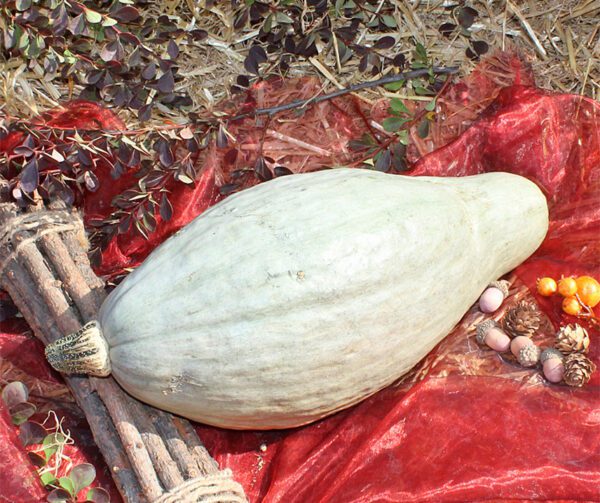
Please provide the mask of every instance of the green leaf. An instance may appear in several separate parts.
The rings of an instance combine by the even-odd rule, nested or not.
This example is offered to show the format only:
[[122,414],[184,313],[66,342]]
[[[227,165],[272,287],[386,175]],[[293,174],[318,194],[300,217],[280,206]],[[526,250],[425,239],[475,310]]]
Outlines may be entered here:
[[425,110],[431,112],[435,111],[436,105],[436,98],[434,98],[434,99],[427,103],[426,107],[425,105]]
[[386,84],[384,86],[385,89],[391,91],[397,91],[403,88],[404,87],[406,82],[403,80],[399,80],[399,81]]
[[60,433],[51,433],[45,437],[42,443],[44,447],[44,455],[47,461],[49,460],[53,454],[57,452],[59,445],[64,444],[67,439]]
[[74,487],[74,495],[78,494],[81,490],[88,486],[92,484],[96,477],[96,471],[94,466],[88,463],[84,463],[76,466],[70,472],[69,476],[73,483]]
[[67,491],[71,496],[75,496],[77,494],[75,491],[75,487],[73,482],[70,477],[60,477],[59,482],[60,487],[61,487]]
[[404,104],[402,100],[398,98],[392,98],[390,102],[390,106],[391,110],[395,113],[405,114],[410,115],[411,113],[408,109]]
[[427,137],[429,133],[429,129],[430,121],[426,119],[424,119],[419,125],[417,129],[417,132],[420,138],[425,138]]
[[428,56],[427,55],[427,51],[425,47],[421,43],[417,42],[415,49],[415,59],[420,62],[423,63],[427,63]]
[[408,130],[403,130],[399,132],[398,136],[400,140],[400,143],[404,145],[408,145],[409,143],[409,134]]
[[55,489],[49,493],[46,500],[50,503],[67,503],[73,500],[72,499],[69,493],[63,489]]
[[97,24],[102,22],[102,15],[99,13],[95,11],[89,9],[85,9],[85,16],[87,21],[92,24]]
[[106,27],[108,27],[116,25],[118,22],[118,21],[110,17],[106,17],[103,21],[101,26]]
[[390,28],[396,28],[397,24],[396,20],[393,16],[389,15],[382,15],[382,20],[385,25]]
[[384,119],[382,124],[384,129],[388,132],[395,132],[399,130],[404,124],[410,120],[405,118],[397,117],[390,117],[385,119]]
[[50,472],[45,472],[47,473],[43,473],[40,477],[42,484],[45,486],[52,484],[54,484],[56,480],[56,477]]
[[24,11],[28,9],[32,6],[32,0],[16,0],[15,5],[16,9],[19,11]]
[[20,425],[26,422],[36,411],[36,406],[31,403],[27,402],[22,402],[10,408],[9,411],[13,424]]

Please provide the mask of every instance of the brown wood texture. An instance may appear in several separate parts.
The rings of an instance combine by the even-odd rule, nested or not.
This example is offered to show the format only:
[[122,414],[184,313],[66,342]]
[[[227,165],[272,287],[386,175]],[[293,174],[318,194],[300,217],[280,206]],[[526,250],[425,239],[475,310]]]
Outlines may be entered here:
[[[186,481],[199,476],[212,476],[220,470],[188,421],[143,404],[126,394],[112,378],[89,378],[78,376],[65,376],[65,380],[86,417],[95,440],[111,471],[118,489],[127,502],[152,501]],[[79,329],[81,325],[94,318],[105,296],[104,284],[93,272],[83,247],[82,233],[74,230],[58,233],[47,233],[34,240],[36,231],[10,229],[11,221],[20,212],[14,204],[0,204],[0,227],[10,239],[4,239],[0,255],[5,266],[0,285],[8,292],[38,338],[46,344]],[[39,206],[29,210],[43,215],[44,208]],[[63,204],[55,203],[52,210],[66,209]]]

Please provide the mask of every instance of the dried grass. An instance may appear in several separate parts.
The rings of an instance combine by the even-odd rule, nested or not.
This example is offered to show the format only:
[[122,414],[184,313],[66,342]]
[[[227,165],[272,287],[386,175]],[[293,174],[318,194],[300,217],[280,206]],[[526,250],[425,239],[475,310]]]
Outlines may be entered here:
[[[539,86],[556,91],[583,94],[596,99],[600,99],[600,0],[557,0],[539,1],[531,0],[489,1],[479,0],[469,4],[480,13],[470,30],[470,38],[487,42],[491,50],[512,47],[519,48],[532,64]],[[177,85],[180,90],[187,89],[194,102],[193,111],[209,110],[219,101],[230,96],[230,88],[237,76],[244,73],[243,62],[250,40],[257,35],[257,30],[235,33],[232,27],[233,13],[230,2],[219,2],[207,12],[203,2],[194,0],[168,0],[152,4],[150,15],[168,14],[178,16],[182,25],[205,29],[210,35],[205,41],[182,46],[179,74],[185,78]],[[417,40],[424,45],[432,59],[438,64],[460,66],[460,76],[468,74],[476,64],[464,54],[469,45],[469,37],[457,34],[447,38],[437,30],[442,23],[453,22],[453,11],[460,3],[452,0],[392,0],[396,7],[395,15],[399,28],[394,35],[398,44],[389,51],[396,53],[399,47],[409,58]],[[33,74],[17,61],[0,62],[0,111],[9,116],[29,117],[77,94],[78,89],[46,81],[43,75]],[[340,65],[337,53],[331,50],[309,60],[293,64],[290,76],[318,75],[326,89],[330,90],[373,78],[358,71],[356,62]],[[184,115],[158,107],[152,119],[158,124],[167,119],[177,122],[185,120]],[[382,88],[360,92],[360,98],[369,102],[391,95]],[[364,43],[374,43],[382,34],[363,31],[359,36]],[[120,115],[128,122],[135,122],[135,117],[127,111],[119,111]],[[396,96],[423,99],[400,91]]]

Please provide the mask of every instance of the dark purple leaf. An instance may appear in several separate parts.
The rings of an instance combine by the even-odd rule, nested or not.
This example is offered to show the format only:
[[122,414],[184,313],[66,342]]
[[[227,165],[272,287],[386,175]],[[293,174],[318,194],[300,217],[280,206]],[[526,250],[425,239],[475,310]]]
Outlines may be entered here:
[[32,193],[37,187],[39,183],[39,177],[38,164],[37,159],[33,158],[26,164],[21,173],[19,187],[26,193]]
[[86,166],[89,167],[93,165],[93,163],[92,159],[88,153],[88,152],[83,149],[78,149],[77,154],[77,159],[82,166]]
[[224,126],[220,126],[218,132],[217,130],[216,139],[216,144],[218,148],[224,148],[226,147],[228,143],[227,136],[223,127]]
[[289,175],[293,174],[293,172],[284,166],[276,166],[274,169],[274,175],[277,177]]
[[9,413],[11,417],[13,424],[20,425],[26,422],[36,411],[36,406],[33,404],[28,402],[24,402],[15,405],[9,409]]
[[392,63],[393,65],[399,68],[403,68],[406,64],[406,58],[404,54],[398,54],[393,58]]
[[244,27],[247,23],[249,18],[249,12],[247,8],[243,8],[235,14],[234,19],[233,26],[235,30],[239,30]]
[[22,145],[15,148],[14,148],[13,152],[15,155],[22,156],[26,158],[28,158],[34,155],[34,150],[33,150],[26,146]]
[[111,178],[114,180],[118,179],[123,174],[124,170],[124,169],[122,165],[119,161],[116,161],[113,165],[111,169]]
[[158,157],[160,162],[164,167],[168,167],[172,166],[175,160],[174,156],[169,143],[163,140],[158,143]]
[[99,181],[96,175],[91,171],[85,171],[84,174],[84,181],[87,188],[90,192],[95,192],[99,187]]
[[390,36],[385,36],[381,38],[372,46],[376,49],[388,49],[392,47],[396,44],[394,37]]
[[74,467],[69,474],[69,478],[70,478],[73,484],[74,490],[74,494],[78,494],[81,490],[93,483],[93,482],[96,477],[96,472],[95,468],[92,464],[86,463],[82,463]]
[[124,6],[115,12],[111,14],[111,17],[121,22],[126,23],[137,20],[140,16],[139,10],[134,7],[130,6]]
[[472,60],[478,60],[479,58],[478,54],[476,53],[469,47],[470,48],[467,48],[465,52],[466,56]]
[[86,495],[86,501],[94,503],[110,503],[110,498],[109,494],[105,489],[96,487],[89,490]]
[[152,111],[152,104],[146,104],[139,108],[138,113],[138,120],[141,122],[145,122],[150,119]]
[[438,29],[441,35],[445,36],[446,37],[450,37],[457,27],[458,26],[452,23],[443,23]]
[[375,162],[374,167],[377,171],[388,172],[390,168],[391,160],[391,154],[389,149],[385,149],[378,154]]
[[17,404],[27,402],[29,397],[29,393],[28,389],[26,385],[19,381],[13,381],[8,384],[3,388],[2,393],[2,399],[5,404],[7,408],[10,408],[17,405]]
[[296,44],[294,38],[291,36],[287,36],[284,40],[284,49],[291,54],[294,54],[296,49]]
[[24,446],[27,446],[41,443],[42,441],[48,433],[44,427],[40,424],[36,422],[31,421],[27,421],[20,426],[19,431],[19,438]]
[[234,183],[228,183],[230,184],[225,184],[218,188],[221,195],[226,196],[238,190],[240,187],[238,184]]
[[249,77],[245,75],[239,75],[236,79],[236,84],[241,87],[245,87],[245,88],[249,87],[250,83]]
[[159,211],[161,218],[164,222],[169,221],[172,217],[173,212],[173,208],[168,198],[166,193],[163,193],[161,200]]
[[458,22],[462,28],[467,29],[472,26],[473,23],[478,14],[476,10],[470,7],[461,7],[457,10],[456,17]]
[[30,461],[36,468],[40,468],[46,465],[46,461],[44,457],[34,452],[28,452],[27,454]]
[[205,30],[200,29],[190,30],[189,34],[192,38],[195,41],[199,41],[204,39],[208,37],[208,32]]
[[472,47],[475,53],[479,54],[477,55],[482,55],[488,52],[489,48],[489,46],[485,41],[477,40],[476,41],[472,41]]
[[156,73],[156,65],[153,61],[152,63],[150,63],[142,70],[141,77],[146,80],[151,80],[155,77]]
[[362,73],[366,71],[368,66],[369,60],[369,55],[367,54],[363,56],[362,56],[359,62],[358,70]]
[[177,44],[174,40],[170,40],[167,47],[167,52],[170,58],[173,60],[177,58],[179,54],[179,48]]
[[115,60],[120,60],[124,54],[124,50],[119,40],[114,40],[104,46],[100,53],[100,57],[103,61],[107,62]]
[[37,142],[36,138],[32,135],[30,134],[29,133],[23,142],[23,146],[33,149],[35,148]]
[[141,53],[138,47],[136,47],[129,55],[127,62],[130,68],[131,67],[135,67],[139,66],[142,62],[142,58]]
[[124,234],[128,232],[131,226],[132,221],[132,217],[131,216],[127,216],[120,221],[118,227],[118,233],[120,234]]
[[139,38],[135,35],[129,32],[120,32],[118,35],[121,40],[126,43],[133,44],[131,45],[137,46],[141,44],[141,42]]
[[90,85],[94,85],[98,83],[102,78],[104,74],[105,73],[101,70],[95,70],[86,75],[86,79],[88,84]]
[[257,160],[254,167],[254,171],[260,181],[267,181],[273,179],[273,174],[266,164],[265,160],[261,155]]
[[173,74],[171,70],[168,70],[163,76],[159,78],[157,82],[157,89],[163,93],[172,93],[175,85],[174,78]]
[[47,499],[47,503],[68,503],[71,499],[71,495],[65,489],[59,488],[61,489],[54,489],[48,494]]
[[62,3],[52,11],[50,18],[54,20],[53,27],[53,35],[60,35],[64,33],[68,26],[69,22],[67,11],[65,5]]
[[10,298],[0,301],[0,322],[5,321],[14,317],[19,312],[18,310]]

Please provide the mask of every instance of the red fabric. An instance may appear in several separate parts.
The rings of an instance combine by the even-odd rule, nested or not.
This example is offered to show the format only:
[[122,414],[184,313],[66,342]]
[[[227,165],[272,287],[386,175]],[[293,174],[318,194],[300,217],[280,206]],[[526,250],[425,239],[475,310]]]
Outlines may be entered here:
[[[198,434],[221,466],[231,468],[253,502],[442,502],[532,500],[600,501],[600,413],[599,372],[583,390],[544,383],[537,372],[522,369],[455,331],[439,344],[408,377],[349,410],[303,428],[277,432],[233,432],[197,425]],[[485,64],[467,80],[449,88],[440,101],[443,119],[450,125],[458,106],[478,112],[461,116],[451,133],[434,135],[411,153],[416,157],[430,151],[416,162],[411,175],[461,176],[488,171],[512,171],[534,180],[549,197],[551,229],[539,252],[516,270],[519,279],[532,289],[538,276],[584,273],[600,279],[600,104],[580,96],[551,94],[533,87],[530,72],[508,57],[503,80],[498,78],[499,72],[485,72]],[[165,237],[218,199],[215,186],[228,178],[230,169],[220,164],[227,152],[213,153],[201,159],[208,164],[195,188],[182,188],[173,194],[177,217],[147,242],[126,235],[117,239],[105,253],[104,271],[136,263]],[[357,104],[351,99],[334,104],[348,120],[340,122],[339,138],[354,136],[359,119],[348,117]],[[555,325],[576,320],[561,313],[557,298],[536,298]],[[23,475],[9,470],[12,486],[0,481],[0,494],[22,494],[29,488],[26,476],[20,486],[13,483]],[[590,327],[592,338],[590,358],[600,365],[600,345],[597,328]],[[15,429],[5,421],[0,424],[0,437],[8,439]],[[336,158],[343,156],[343,141],[329,153]],[[238,124],[238,131],[251,130],[253,123]],[[35,359],[39,368],[47,368],[39,352]],[[298,83],[289,83],[291,92],[298,93]],[[323,116],[296,118],[299,123]],[[552,327],[546,329],[545,340],[550,341]],[[330,139],[326,138],[318,146],[326,148]],[[481,111],[476,104],[491,104]],[[110,187],[102,195],[106,202]]]

